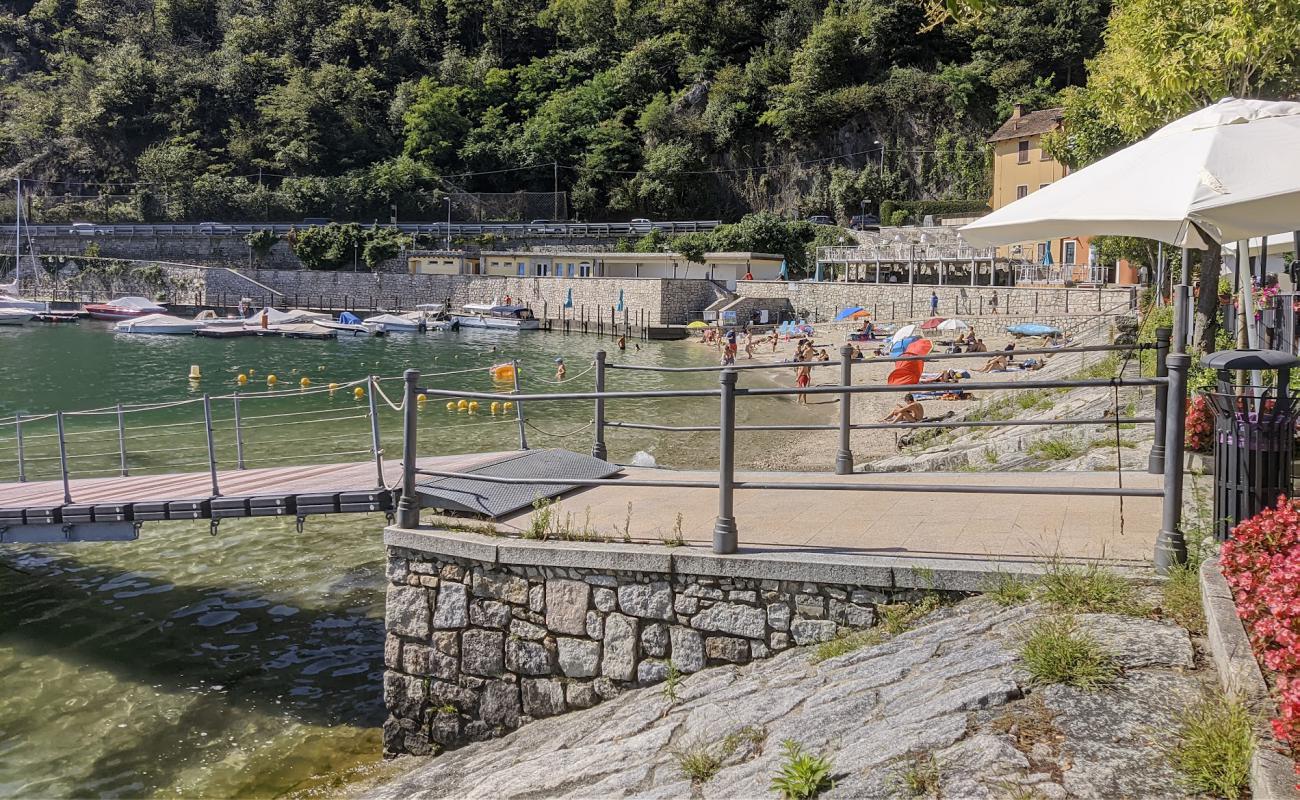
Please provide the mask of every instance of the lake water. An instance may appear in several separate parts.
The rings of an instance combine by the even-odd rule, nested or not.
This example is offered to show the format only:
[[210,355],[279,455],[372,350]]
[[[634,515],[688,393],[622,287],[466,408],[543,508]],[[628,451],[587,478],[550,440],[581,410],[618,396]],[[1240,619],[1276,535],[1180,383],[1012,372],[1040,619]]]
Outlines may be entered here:
[[[292,519],[227,520],[213,537],[205,523],[148,523],[135,543],[0,547],[0,796],[275,796],[330,787],[378,760],[382,718],[382,516],[313,517],[299,534]],[[303,395],[296,386],[305,375],[317,386],[416,368],[429,375],[426,384],[489,391],[494,385],[485,367],[500,360],[519,359],[525,392],[553,389],[554,358],[564,357],[571,377],[585,371],[596,348],[613,349],[610,339],[558,334],[469,332],[313,341],[249,338],[230,340],[115,335],[103,324],[0,329],[0,418],[132,403],[164,403],[232,392],[236,374],[252,372],[248,392],[266,392],[265,375],[282,379],[273,396],[251,395],[241,402],[248,467],[368,459],[367,404],[346,391]],[[127,414],[128,463],[133,474],[206,467],[201,403]],[[420,414],[420,454],[515,448],[519,430],[505,417],[448,411],[432,400]],[[118,465],[116,415],[69,417],[68,440],[74,474],[115,474]],[[674,467],[714,462],[717,439],[706,434],[665,438],[629,431],[609,431],[611,456],[624,461],[643,448]],[[554,438],[582,427],[591,419],[590,403],[536,403],[527,408],[531,445],[589,449],[590,431]],[[635,421],[716,421],[716,399],[611,401],[610,417]],[[620,360],[674,366],[714,363],[712,351],[696,344],[641,342]],[[50,420],[25,426],[27,479],[59,476]],[[608,388],[713,388],[713,374],[618,373]],[[214,401],[220,468],[234,468],[233,405]],[[743,420],[791,418],[786,400],[742,403]],[[0,482],[17,475],[12,426],[0,426]],[[398,454],[399,415],[381,403],[381,432],[387,452]],[[569,390],[591,389],[589,373],[564,385]],[[202,381],[187,380],[191,364],[201,367]],[[397,402],[401,382],[383,384]]]

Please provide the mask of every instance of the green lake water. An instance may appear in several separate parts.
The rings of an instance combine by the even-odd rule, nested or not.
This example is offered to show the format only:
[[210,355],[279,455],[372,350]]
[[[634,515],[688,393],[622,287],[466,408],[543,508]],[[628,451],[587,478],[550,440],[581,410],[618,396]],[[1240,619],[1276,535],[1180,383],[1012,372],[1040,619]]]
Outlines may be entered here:
[[[148,523],[137,542],[57,546],[0,546],[0,797],[273,796],[328,788],[378,760],[380,750],[383,574],[382,515],[313,517],[299,534],[292,519],[227,520],[212,537],[206,523]],[[303,395],[296,386],[305,375],[317,386],[417,368],[427,375],[469,369],[474,371],[426,378],[426,384],[480,390],[494,388],[485,367],[500,360],[519,359],[525,392],[553,389],[554,358],[564,357],[571,377],[583,372],[606,339],[563,334],[470,332],[314,341],[250,338],[230,340],[116,335],[103,323],[0,329],[0,418],[132,403],[163,403],[232,392],[238,372],[253,373],[241,405],[248,467],[366,460],[371,441],[365,403],[346,391]],[[133,474],[207,468],[201,403],[127,414],[128,465]],[[454,412],[431,400],[420,414],[421,455],[516,448],[519,429],[509,418]],[[72,472],[84,477],[117,473],[116,414],[68,417],[67,433]],[[672,467],[715,463],[717,439],[707,434],[663,438],[634,431],[609,431],[611,457],[624,461],[644,449]],[[590,403],[538,403],[527,406],[530,445],[589,449],[590,430],[556,438],[590,421]],[[638,421],[716,421],[716,399],[611,401],[610,418]],[[625,362],[676,366],[713,363],[713,351],[693,343],[640,343],[618,357]],[[25,425],[25,464],[28,480],[58,478],[52,420]],[[611,378],[609,389],[712,388],[713,374],[618,373]],[[233,404],[213,402],[219,467],[235,468]],[[15,429],[0,423],[0,483],[17,476]],[[790,405],[780,399],[742,403],[743,420],[790,418]],[[380,403],[383,446],[397,458],[400,415]],[[565,383],[566,390],[591,389],[591,374]],[[265,375],[274,373],[282,387],[266,397]],[[187,380],[191,364],[201,367],[202,381]],[[399,402],[400,381],[382,385]]]

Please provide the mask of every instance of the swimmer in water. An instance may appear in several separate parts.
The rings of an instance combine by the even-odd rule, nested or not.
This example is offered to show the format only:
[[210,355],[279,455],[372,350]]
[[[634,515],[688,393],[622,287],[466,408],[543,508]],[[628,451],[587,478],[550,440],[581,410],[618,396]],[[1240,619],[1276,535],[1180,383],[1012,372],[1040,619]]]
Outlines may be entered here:
[[565,380],[566,371],[566,367],[562,358],[558,358],[554,361],[557,365],[555,376],[557,382]]

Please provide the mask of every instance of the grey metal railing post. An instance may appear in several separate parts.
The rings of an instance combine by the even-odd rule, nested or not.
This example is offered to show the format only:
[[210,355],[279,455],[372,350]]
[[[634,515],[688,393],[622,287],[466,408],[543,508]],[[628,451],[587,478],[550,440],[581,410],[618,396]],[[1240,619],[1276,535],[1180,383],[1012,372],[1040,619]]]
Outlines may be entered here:
[[69,505],[72,501],[70,489],[67,451],[66,447],[64,417],[63,411],[58,411],[56,415],[56,423],[59,452],[59,456],[64,503]]
[[236,451],[237,470],[245,470],[244,450],[242,435],[242,422],[241,418],[239,394],[237,388],[233,394],[232,400],[233,406],[233,415]]
[[15,413],[15,431],[17,455],[18,467],[18,482],[26,482],[24,460],[24,446],[22,430],[22,415],[19,413]]
[[417,412],[415,394],[420,374],[418,370],[407,369],[404,373],[403,412],[402,488],[397,510],[397,521],[400,526],[408,528],[418,527],[419,522],[419,505],[415,495],[417,459]]
[[220,493],[218,481],[216,452],[214,438],[210,395],[204,393],[203,398],[204,422],[205,426],[212,494],[213,497],[219,497]]
[[128,475],[124,413],[122,404],[118,403],[116,406],[118,431],[119,447],[120,475],[124,477]]
[[738,372],[729,369],[721,372],[719,378],[721,387],[720,408],[719,502],[719,509],[713,533],[713,552],[717,554],[735,553],[737,549],[738,533],[734,512],[734,448],[735,426],[735,395]]
[[[592,456],[603,460],[607,458],[608,453],[604,438],[605,416],[605,399],[599,396],[595,399],[594,434]],[[607,353],[603,350],[598,350],[595,355],[595,393],[601,393],[605,392],[606,364]]]
[[1174,565],[1185,563],[1187,556],[1186,542],[1181,527],[1185,422],[1184,402],[1188,367],[1192,358],[1184,353],[1172,353],[1167,357],[1169,380],[1166,409],[1164,473],[1164,492],[1161,527],[1156,542],[1154,560],[1157,573],[1164,574]]
[[[1148,473],[1153,474],[1163,474],[1165,454],[1165,429],[1169,394],[1167,385],[1156,386],[1155,398],[1153,443],[1148,457]],[[1168,377],[1168,370],[1167,360],[1172,330],[1166,327],[1160,327],[1155,330],[1156,346],[1155,377]]]
[[382,450],[378,418],[377,395],[376,388],[378,384],[377,378],[373,375],[368,377],[368,392],[369,410],[372,444],[372,454],[375,462],[377,473],[377,486],[382,489],[386,486],[382,457]]
[[[845,475],[853,472],[853,455],[851,449],[850,437],[852,420],[851,409],[851,396],[848,392],[840,395],[839,444],[839,449],[836,456],[835,469],[836,474]],[[841,361],[840,380],[842,386],[850,386],[852,382],[852,361],[853,349],[852,345],[846,344],[840,348]]]
[[[522,402],[516,401],[515,405],[518,425],[520,449],[525,450],[529,449],[527,442],[525,428],[525,419],[523,406]],[[513,394],[520,395],[519,372],[519,368],[518,361],[511,361],[512,368]]]

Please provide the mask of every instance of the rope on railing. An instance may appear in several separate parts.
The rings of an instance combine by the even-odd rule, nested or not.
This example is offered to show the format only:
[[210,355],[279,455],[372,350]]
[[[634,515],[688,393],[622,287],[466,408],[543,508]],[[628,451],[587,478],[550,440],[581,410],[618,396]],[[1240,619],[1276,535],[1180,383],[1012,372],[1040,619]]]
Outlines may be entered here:
[[399,413],[403,410],[406,400],[404,396],[401,404],[395,404],[383,391],[377,380],[372,382],[373,390],[384,403],[394,411]]
[[525,424],[537,432],[550,437],[557,438],[564,438],[578,434],[588,430],[596,423],[593,419],[586,424],[569,432],[561,433],[557,433],[549,432],[538,427],[529,420],[525,420]]

